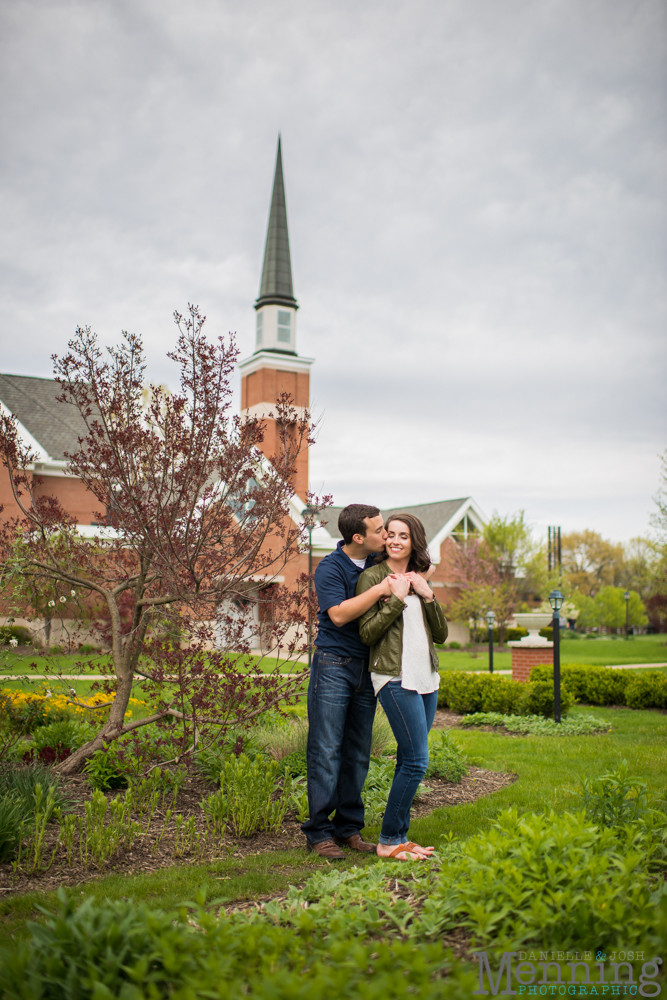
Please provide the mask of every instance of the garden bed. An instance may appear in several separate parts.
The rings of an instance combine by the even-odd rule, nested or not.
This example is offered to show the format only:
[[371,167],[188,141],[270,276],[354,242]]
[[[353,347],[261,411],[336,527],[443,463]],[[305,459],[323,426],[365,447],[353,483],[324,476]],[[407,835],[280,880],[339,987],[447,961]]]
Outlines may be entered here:
[[[175,857],[175,819],[167,817],[167,809],[156,809],[148,829],[140,832],[129,850],[120,849],[99,868],[81,863],[76,856],[71,864],[67,862],[64,845],[60,844],[51,865],[47,870],[30,874],[21,871],[15,872],[11,863],[0,864],[0,892],[3,897],[35,891],[50,891],[62,885],[76,885],[110,874],[139,875],[178,865],[196,865],[220,859],[244,858],[265,853],[305,847],[305,840],[294,813],[288,813],[279,832],[257,832],[245,837],[236,837],[228,834],[212,849],[202,852],[191,849],[180,857]],[[425,794],[413,805],[412,816],[418,818],[427,815],[437,808],[473,802],[515,781],[518,775],[490,771],[471,766],[460,782],[455,783],[434,777],[425,780]],[[207,829],[201,802],[215,787],[193,767],[178,792],[175,808],[186,820],[193,818],[197,833],[202,837]],[[83,816],[86,802],[91,799],[92,790],[85,776],[76,776],[61,782],[60,788],[69,808],[78,816]],[[57,831],[50,823],[45,840],[45,857],[50,858],[56,846]],[[119,793],[108,794],[109,800]]]

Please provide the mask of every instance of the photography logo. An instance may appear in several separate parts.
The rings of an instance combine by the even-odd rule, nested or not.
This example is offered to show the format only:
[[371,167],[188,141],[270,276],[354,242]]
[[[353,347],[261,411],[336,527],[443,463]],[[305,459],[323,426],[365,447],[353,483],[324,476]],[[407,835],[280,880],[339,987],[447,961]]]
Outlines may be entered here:
[[[635,951],[606,953],[598,950],[593,960],[593,952],[542,951],[538,952],[503,952],[493,970],[486,951],[474,951],[473,955],[477,960],[479,968],[479,983],[474,995],[579,996],[596,996],[600,997],[629,996],[656,997],[662,993],[661,984],[656,981],[662,964],[662,958],[655,956],[645,961],[645,953]],[[643,963],[637,975],[636,966],[639,961]]]

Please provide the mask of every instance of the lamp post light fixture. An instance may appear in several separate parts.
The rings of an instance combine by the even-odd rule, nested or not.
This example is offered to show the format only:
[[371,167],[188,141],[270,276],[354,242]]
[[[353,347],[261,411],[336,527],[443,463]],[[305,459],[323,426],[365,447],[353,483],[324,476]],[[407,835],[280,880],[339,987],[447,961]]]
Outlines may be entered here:
[[626,641],[629,639],[629,602],[631,595],[630,591],[625,591],[624,596],[626,607],[625,637]]
[[564,602],[564,595],[558,590],[553,590],[549,596],[549,603],[552,609],[553,614],[552,625],[553,636],[554,696],[554,720],[557,724],[561,722],[561,702],[560,679],[560,610]]
[[485,616],[488,624],[489,659],[489,672],[493,674],[493,646],[494,632],[495,614],[490,609]]

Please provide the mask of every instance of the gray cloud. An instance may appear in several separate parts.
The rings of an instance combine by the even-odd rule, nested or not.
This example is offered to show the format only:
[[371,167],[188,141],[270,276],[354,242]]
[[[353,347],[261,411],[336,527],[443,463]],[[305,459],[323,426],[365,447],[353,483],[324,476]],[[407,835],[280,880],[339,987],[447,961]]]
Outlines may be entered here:
[[174,379],[163,355],[172,343],[171,312],[194,300],[208,313],[212,334],[236,329],[243,354],[250,352],[277,132],[282,129],[301,352],[315,357],[312,396],[324,419],[312,460],[313,479],[343,502],[370,493],[381,503],[410,503],[472,493],[487,510],[524,508],[536,525],[593,526],[619,539],[645,531],[665,439],[665,47],[667,11],[660,0],[469,0],[309,4],[299,0],[251,3],[162,0],[76,2],[9,0],[0,11],[1,156],[3,371],[49,375],[51,351],[62,351],[77,323],[90,323],[108,343],[125,327],[144,333],[155,379]]

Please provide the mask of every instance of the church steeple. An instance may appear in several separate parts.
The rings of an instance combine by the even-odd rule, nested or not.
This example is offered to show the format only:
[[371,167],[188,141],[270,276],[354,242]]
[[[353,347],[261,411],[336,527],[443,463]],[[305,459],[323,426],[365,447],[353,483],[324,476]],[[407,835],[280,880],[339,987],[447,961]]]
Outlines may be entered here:
[[[267,458],[278,455],[282,446],[284,427],[277,427],[275,410],[276,400],[285,392],[291,396],[297,415],[302,415],[309,406],[309,374],[313,359],[299,356],[296,347],[296,322],[298,306],[293,291],[280,137],[279,137],[271,205],[259,297],[256,301],[256,345],[254,353],[239,364],[241,375],[241,413],[258,417],[265,422],[265,432],[261,448]],[[304,503],[308,492],[308,447],[306,443],[297,457],[295,491]]]
[[270,213],[266,241],[260,291],[255,307],[257,309],[269,304],[283,305],[296,309],[298,306],[293,291],[291,263],[281,151],[281,139],[279,135]]

